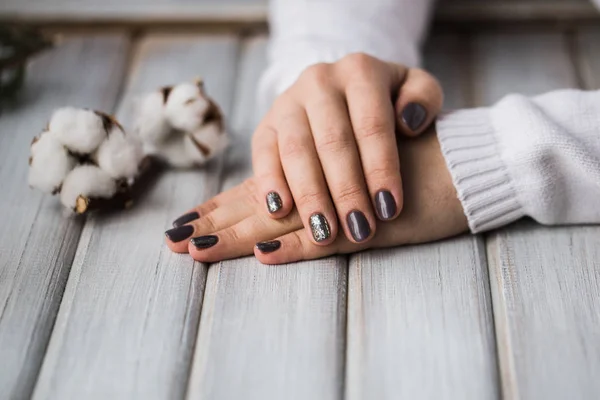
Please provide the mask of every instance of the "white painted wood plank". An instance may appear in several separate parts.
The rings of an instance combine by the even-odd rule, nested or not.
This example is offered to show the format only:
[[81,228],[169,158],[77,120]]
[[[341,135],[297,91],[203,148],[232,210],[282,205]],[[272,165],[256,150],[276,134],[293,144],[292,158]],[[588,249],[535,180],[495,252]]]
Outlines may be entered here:
[[[338,399],[342,396],[343,374],[346,287],[347,279],[345,257],[334,257],[318,261],[276,266],[265,266],[250,257],[211,265],[209,271],[199,333],[189,387],[188,398],[224,400],[231,399]],[[239,152],[231,153],[224,184],[228,187],[238,182],[250,173],[250,162],[248,148],[239,145],[249,139],[257,120],[254,97],[256,83],[265,63],[265,40],[253,40],[246,44],[238,87],[234,125]]]
[[51,332],[81,231],[83,221],[64,217],[58,198],[43,195],[27,187],[27,163],[31,139],[40,133],[55,108],[67,105],[101,108],[109,111],[113,109],[125,67],[129,44],[123,36],[112,36],[68,38],[57,48],[44,54],[32,63],[19,105],[4,109],[0,118],[0,242],[0,397],[6,399],[30,397]]
[[586,89],[600,90],[600,28],[591,28],[581,31],[577,38],[578,52],[579,59],[577,64],[580,66],[582,79]]
[[549,33],[531,34],[481,34],[476,37],[472,46],[474,63],[473,68],[474,96],[476,105],[491,105],[507,94],[516,92],[527,95],[537,95],[556,88],[576,86],[576,77],[573,70],[573,65],[567,56],[568,52],[568,43],[566,37],[560,34]]
[[[459,238],[425,245],[401,247],[360,253],[350,257],[348,311],[348,336],[346,394],[347,400],[388,399],[493,399],[499,397],[491,305],[484,245],[479,237],[465,236]],[[451,107],[464,107],[469,96],[467,92],[468,62],[463,56],[464,39],[452,36],[434,38],[427,48],[426,65],[441,82]]]
[[[487,244],[501,375],[504,395],[508,398],[580,399],[597,398],[600,391],[600,295],[599,279],[600,275],[600,227],[563,227],[547,228],[531,223],[524,223],[491,234]],[[481,36],[473,58],[482,67],[475,84],[484,103],[489,103],[510,92],[532,94],[560,88],[576,86],[576,77],[571,60],[566,38],[558,34],[516,36],[508,35]]]
[[541,399],[596,399],[600,392],[600,285],[600,227],[556,228],[539,227],[533,224],[523,224],[517,227],[492,235],[488,243],[488,250],[492,290],[503,381],[503,391],[506,398]]
[[[35,399],[175,399],[184,397],[202,301],[207,266],[196,263],[188,256],[171,253],[165,245],[163,233],[178,214],[217,192],[219,177],[219,162],[214,162],[207,170],[173,171],[161,176],[157,183],[134,209],[111,216],[96,216],[87,222],[82,235],[54,330],[34,394]],[[192,36],[154,37],[144,39],[137,50],[123,104],[118,113],[126,126],[131,120],[129,104],[135,96],[163,85],[188,80],[200,75],[206,79],[208,91],[222,106],[225,113],[229,113],[235,78],[237,55],[237,38],[230,36]]]

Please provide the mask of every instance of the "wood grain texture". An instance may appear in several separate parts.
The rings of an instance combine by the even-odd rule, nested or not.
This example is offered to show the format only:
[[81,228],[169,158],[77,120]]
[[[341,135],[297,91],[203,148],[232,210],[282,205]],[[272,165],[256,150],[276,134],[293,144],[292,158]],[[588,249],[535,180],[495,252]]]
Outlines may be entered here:
[[[480,237],[467,236],[436,243],[361,253],[350,257],[348,308],[348,337],[346,387],[346,400],[386,399],[492,399],[499,398],[491,304],[484,244]],[[451,107],[464,107],[469,95],[467,91],[468,59],[464,57],[464,42],[459,36],[434,37],[427,47],[426,66],[441,82]]]
[[[337,257],[317,261],[277,266],[265,266],[250,257],[211,265],[208,276],[200,327],[188,395],[188,399],[340,399],[343,381],[346,288],[347,279],[345,258]],[[233,124],[238,151],[229,154],[224,182],[224,187],[231,187],[250,173],[250,162],[247,144],[257,120],[254,97],[257,79],[265,64],[265,40],[253,41],[246,44],[241,65]]]
[[0,119],[0,250],[0,399],[29,398],[48,342],[82,228],[82,221],[65,216],[57,197],[45,196],[27,186],[28,160],[31,139],[42,131],[54,109],[66,105],[91,107],[111,111],[114,107],[125,66],[128,43],[124,37],[116,36],[67,38],[61,45],[32,62],[21,99],[17,105],[4,109]]
[[483,105],[487,106],[493,104],[509,93],[520,93],[526,95],[537,95],[557,88],[576,87],[577,81],[572,62],[569,58],[569,44],[566,36],[557,33],[523,34],[508,34],[481,34],[474,37],[472,48],[474,101],[477,106]]
[[[496,331],[504,397],[510,398],[537,399],[596,398],[600,392],[600,345],[600,298],[599,294],[600,258],[599,250],[600,227],[563,227],[547,228],[531,223],[525,223],[490,234],[487,245]],[[480,68],[475,85],[478,89],[482,103],[488,104],[510,92],[534,94],[560,88],[575,87],[577,80],[567,39],[559,34],[521,36],[501,35],[480,37],[473,58]]]
[[600,285],[600,227],[554,228],[539,227],[533,224],[523,224],[517,227],[493,234],[488,243],[488,253],[499,349],[504,393],[507,398],[538,399],[596,399],[600,390]]
[[[88,220],[83,231],[55,327],[34,394],[35,399],[175,399],[184,397],[202,301],[207,267],[195,262],[188,256],[171,253],[165,245],[163,233],[178,215],[217,191],[219,179],[219,162],[214,162],[205,170],[174,171],[164,174],[138,204],[128,211],[112,215],[98,215]],[[127,127],[131,121],[131,104],[136,96],[164,85],[188,80],[203,75],[207,84],[207,90],[221,105],[226,115],[230,112],[237,57],[237,38],[228,36],[203,37],[195,36],[166,36],[143,39],[135,54],[130,77],[118,115]]]
[[580,32],[577,36],[577,48],[578,64],[584,87],[591,90],[600,90],[600,28],[594,29],[586,29]]

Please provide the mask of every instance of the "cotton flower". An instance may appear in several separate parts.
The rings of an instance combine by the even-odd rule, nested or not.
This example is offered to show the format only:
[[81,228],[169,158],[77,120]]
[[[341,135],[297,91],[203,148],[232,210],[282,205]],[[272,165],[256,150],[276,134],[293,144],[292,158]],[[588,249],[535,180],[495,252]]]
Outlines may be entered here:
[[102,116],[95,112],[90,110],[67,107],[56,110],[51,117],[48,128],[49,131],[54,133],[59,141],[70,150],[75,153],[85,154],[90,153],[97,148],[107,135],[107,131],[105,125],[105,120]]
[[109,174],[112,178],[117,180],[121,179],[132,180],[138,175],[139,166],[144,156],[141,142],[134,135],[125,133],[120,127],[116,126],[112,128],[107,137],[100,145],[97,151],[92,157],[100,168]]
[[187,132],[191,132],[199,128],[204,121],[205,115],[210,106],[210,101],[205,97],[201,83],[182,83],[172,88],[165,103],[165,114],[169,122],[173,128]]
[[[223,152],[229,142],[224,126],[223,116],[217,104],[207,96],[201,82],[194,83],[184,83],[171,87],[166,87],[145,96],[140,102],[140,106],[136,118],[136,131],[143,142],[146,153],[154,155],[164,160],[170,165],[177,168],[186,168],[203,165],[208,161]],[[165,121],[169,128],[165,135]],[[162,110],[159,104],[162,100]]]
[[87,211],[88,203],[94,199],[109,199],[114,196],[117,191],[117,183],[108,173],[96,166],[92,165],[82,165],[73,169],[64,180],[60,194],[61,203],[67,208],[80,213]]
[[34,139],[31,148],[30,166],[28,177],[28,182],[30,186],[38,189],[46,193],[55,193],[60,190],[63,181],[71,169],[75,166],[76,162],[75,158],[70,155],[65,147],[57,138],[55,134],[47,131],[44,131],[39,138]]

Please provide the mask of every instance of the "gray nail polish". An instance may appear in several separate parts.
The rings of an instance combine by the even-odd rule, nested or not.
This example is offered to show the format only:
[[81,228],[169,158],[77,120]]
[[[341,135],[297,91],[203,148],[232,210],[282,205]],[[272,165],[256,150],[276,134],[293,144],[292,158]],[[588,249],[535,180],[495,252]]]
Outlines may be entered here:
[[348,214],[347,219],[347,223],[352,236],[356,242],[360,242],[366,240],[369,236],[371,232],[370,226],[368,221],[363,213],[359,211],[353,211]]
[[195,247],[200,250],[209,248],[217,244],[218,242],[218,237],[214,235],[206,235],[208,236],[195,237],[190,240]]
[[282,208],[282,201],[278,193],[276,192],[269,192],[266,197],[267,208],[268,208],[269,213],[274,213],[278,211]]
[[331,234],[329,225],[327,219],[321,213],[316,213],[310,216],[309,221],[310,226],[313,237],[316,242],[320,242],[325,240],[329,238]]
[[388,220],[392,218],[396,214],[397,208],[395,200],[392,194],[388,191],[383,190],[376,193],[375,200],[377,213],[380,219],[384,220]]
[[427,116],[427,110],[421,105],[417,103],[408,103],[402,112],[402,119],[405,124],[413,131],[417,131],[422,125],[425,121]]
[[277,250],[281,247],[281,242],[277,240],[273,240],[273,241],[260,242],[256,244],[257,249],[263,253],[269,253],[273,252]]
[[184,225],[182,226],[167,230],[165,233],[166,237],[173,242],[176,243],[186,239],[192,235],[194,231],[194,227],[190,225]]
[[191,212],[181,216],[172,222],[174,227],[178,227],[188,223],[197,219],[200,217],[198,212]]

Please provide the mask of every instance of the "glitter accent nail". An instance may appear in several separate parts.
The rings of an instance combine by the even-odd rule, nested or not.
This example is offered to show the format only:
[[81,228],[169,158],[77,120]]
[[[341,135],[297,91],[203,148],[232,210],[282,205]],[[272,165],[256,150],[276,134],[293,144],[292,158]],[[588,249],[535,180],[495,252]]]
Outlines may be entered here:
[[282,208],[282,201],[278,193],[276,192],[269,192],[266,197],[267,208],[268,208],[269,213],[274,213],[278,211]]
[[317,242],[323,241],[329,238],[331,234],[329,225],[327,220],[323,215],[319,213],[312,214],[309,219],[309,222],[314,240]]

